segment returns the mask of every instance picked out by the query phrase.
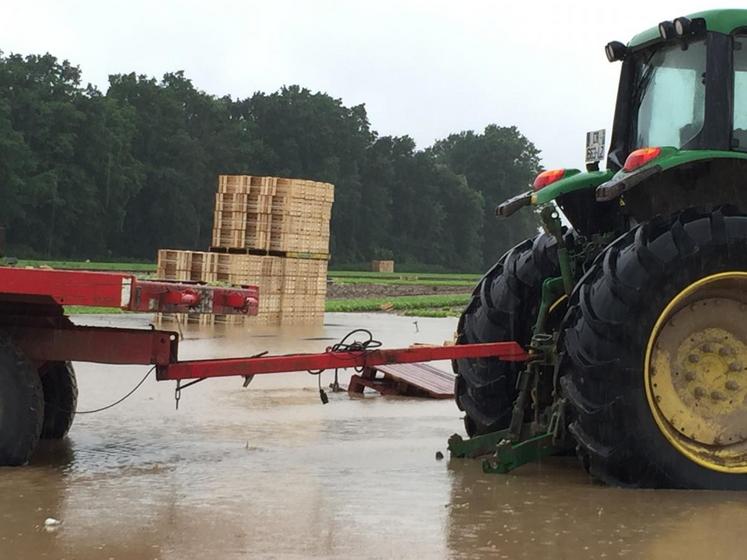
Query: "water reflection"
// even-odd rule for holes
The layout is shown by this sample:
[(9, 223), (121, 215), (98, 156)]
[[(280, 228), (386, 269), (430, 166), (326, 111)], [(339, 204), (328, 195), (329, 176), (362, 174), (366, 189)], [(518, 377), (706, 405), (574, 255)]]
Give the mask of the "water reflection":
[(593, 484), (571, 458), (552, 458), (539, 465), (528, 465), (509, 475), (483, 475), (477, 462), (452, 461), (450, 465), (451, 481), (451, 500), (448, 529), (450, 555), (454, 558), (527, 558), (541, 555), (556, 558), (608, 558), (615, 557), (676, 559), (701, 557), (722, 558), (743, 558), (745, 541), (739, 528), (747, 523), (747, 496), (722, 492), (633, 490), (610, 488)]

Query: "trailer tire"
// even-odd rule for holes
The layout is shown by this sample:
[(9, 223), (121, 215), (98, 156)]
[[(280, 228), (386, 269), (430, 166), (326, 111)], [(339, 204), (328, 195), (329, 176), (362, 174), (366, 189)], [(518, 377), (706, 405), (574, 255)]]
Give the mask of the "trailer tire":
[(578, 453), (592, 477), (617, 486), (747, 490), (747, 456), (741, 436), (722, 427), (744, 412), (743, 390), (731, 377), (741, 380), (745, 342), (741, 312), (747, 309), (744, 286), (747, 281), (747, 216), (725, 208), (706, 213), (690, 210), (669, 219), (658, 219), (642, 225), (620, 237), (601, 254), (573, 292), (559, 343), (561, 384), (565, 398), (572, 406), (569, 430), (577, 441)]
[(61, 439), (68, 433), (74, 420), (77, 403), (78, 391), (76, 376), (71, 362), (49, 362), (40, 369), (45, 404), (43, 425), (41, 435), (41, 439)]
[[(483, 343), (514, 340), (523, 346), (529, 345), (541, 298), (542, 283), (546, 278), (559, 276), (560, 272), (557, 257), (557, 243), (552, 236), (542, 234), (519, 244), (502, 256), (480, 281), (473, 292), (472, 298), (458, 321), (456, 344)], [(471, 436), (497, 431), (508, 426), (516, 393), (516, 381), (523, 364), (495, 359), (470, 359), (455, 360), (455, 398), (458, 408), (465, 412), (464, 422), (467, 433)]]
[(19, 466), (28, 462), (36, 448), (40, 437), (44, 415), (44, 399), (40, 378), (37, 370), (15, 345), (9, 336), (0, 333), (0, 466)]

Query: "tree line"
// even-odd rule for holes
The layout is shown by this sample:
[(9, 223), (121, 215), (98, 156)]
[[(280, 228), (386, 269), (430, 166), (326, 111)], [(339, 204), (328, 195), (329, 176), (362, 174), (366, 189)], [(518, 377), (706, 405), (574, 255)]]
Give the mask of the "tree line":
[(494, 262), (499, 254), (534, 231), (530, 212), (501, 221), (493, 216), (498, 202), (525, 188), (539, 169), (539, 150), (515, 128), (490, 124), (482, 132), (467, 131), (453, 134), (425, 149), (418, 149), (410, 136), (380, 136), (371, 128), (364, 104), (351, 107), (325, 93), (315, 93), (294, 85), (269, 94), (259, 92), (245, 99), (213, 96), (197, 89), (182, 72), (167, 73), (161, 80), (135, 73), (111, 75), (107, 92), (81, 84), (81, 68), (49, 55), (0, 55), (0, 224), (6, 225), (9, 254), (22, 257), (154, 260), (157, 248), (208, 248), (217, 175), (230, 173), (295, 177), (335, 183), (331, 245), (333, 264), (346, 265), (393, 257), (402, 266), (461, 271), (480, 271)]

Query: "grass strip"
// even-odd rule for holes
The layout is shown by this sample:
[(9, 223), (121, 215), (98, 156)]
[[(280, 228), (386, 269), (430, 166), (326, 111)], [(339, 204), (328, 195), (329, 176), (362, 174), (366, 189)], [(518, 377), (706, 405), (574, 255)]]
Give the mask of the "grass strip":
[(334, 279), (346, 279), (355, 278), (380, 280), (391, 279), (414, 281), (430, 280), (453, 281), (469, 281), (474, 283), (480, 278), (480, 274), (444, 273), (389, 273), (350, 271), (329, 270), (327, 275)]
[(23, 267), (39, 267), (43, 266), (55, 269), (80, 270), (108, 271), (127, 272), (156, 272), (156, 264), (152, 263), (104, 262), (64, 261), (31, 260), (23, 259), (19, 259), (16, 266)]
[(326, 300), (326, 312), (357, 312), (380, 311), (399, 311), (433, 309), (441, 309), (466, 305), (470, 298), (470, 294), (450, 294), (446, 295), (432, 295), (387, 297)]
[(91, 307), (70, 305), (72, 306), (64, 306), (65, 314), (69, 315), (92, 314), (118, 314), (123, 313), (123, 310), (119, 308), (105, 307)]

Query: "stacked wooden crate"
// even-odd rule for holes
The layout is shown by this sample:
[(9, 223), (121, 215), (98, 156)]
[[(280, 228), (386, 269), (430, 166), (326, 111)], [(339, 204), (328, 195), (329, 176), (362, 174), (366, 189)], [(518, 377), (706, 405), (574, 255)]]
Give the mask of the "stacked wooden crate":
[(181, 281), (204, 282), (210, 283), (219, 280), (216, 273), (220, 255), (215, 253), (193, 251), (171, 250), (159, 250), (158, 254), (157, 277), (163, 279)]
[(287, 258), (283, 260), (285, 267), (281, 301), (281, 315), (280, 320), (281, 324), (308, 324), (319, 323), (323, 319), (326, 297), (327, 260)]
[(165, 279), (211, 282), (235, 285), (257, 285), (260, 297), (259, 313), (255, 318), (236, 315), (218, 316), (169, 316), (162, 319), (178, 319), (194, 323), (244, 325), (256, 324), (279, 325), (321, 323), (323, 319), (329, 244), (331, 209), (334, 198), (334, 188), (331, 184), (312, 181), (266, 177), (224, 175), (219, 177), (215, 205), (211, 248), (209, 252), (159, 250), (158, 276)]
[(333, 190), (329, 184), (285, 179), (278, 179), (272, 202), (269, 250), (274, 251), (307, 254), (324, 254), (328, 252), (329, 246), (331, 209), (333, 201)]
[(260, 177), (229, 175), (220, 175), (218, 183), (218, 191), (215, 197), (214, 221), (212, 233), (212, 247), (220, 249), (251, 249), (261, 251), (269, 251), (273, 197), (278, 179), (273, 177)]
[(220, 324), (239, 325), (255, 323), (268, 324), (279, 324), (281, 319), (281, 305), (284, 276), (284, 258), (275, 256), (243, 254), (219, 254), (217, 277), (219, 281), (232, 285), (258, 285), (260, 297), (258, 314), (256, 318), (233, 315), (216, 316), (215, 321)]

